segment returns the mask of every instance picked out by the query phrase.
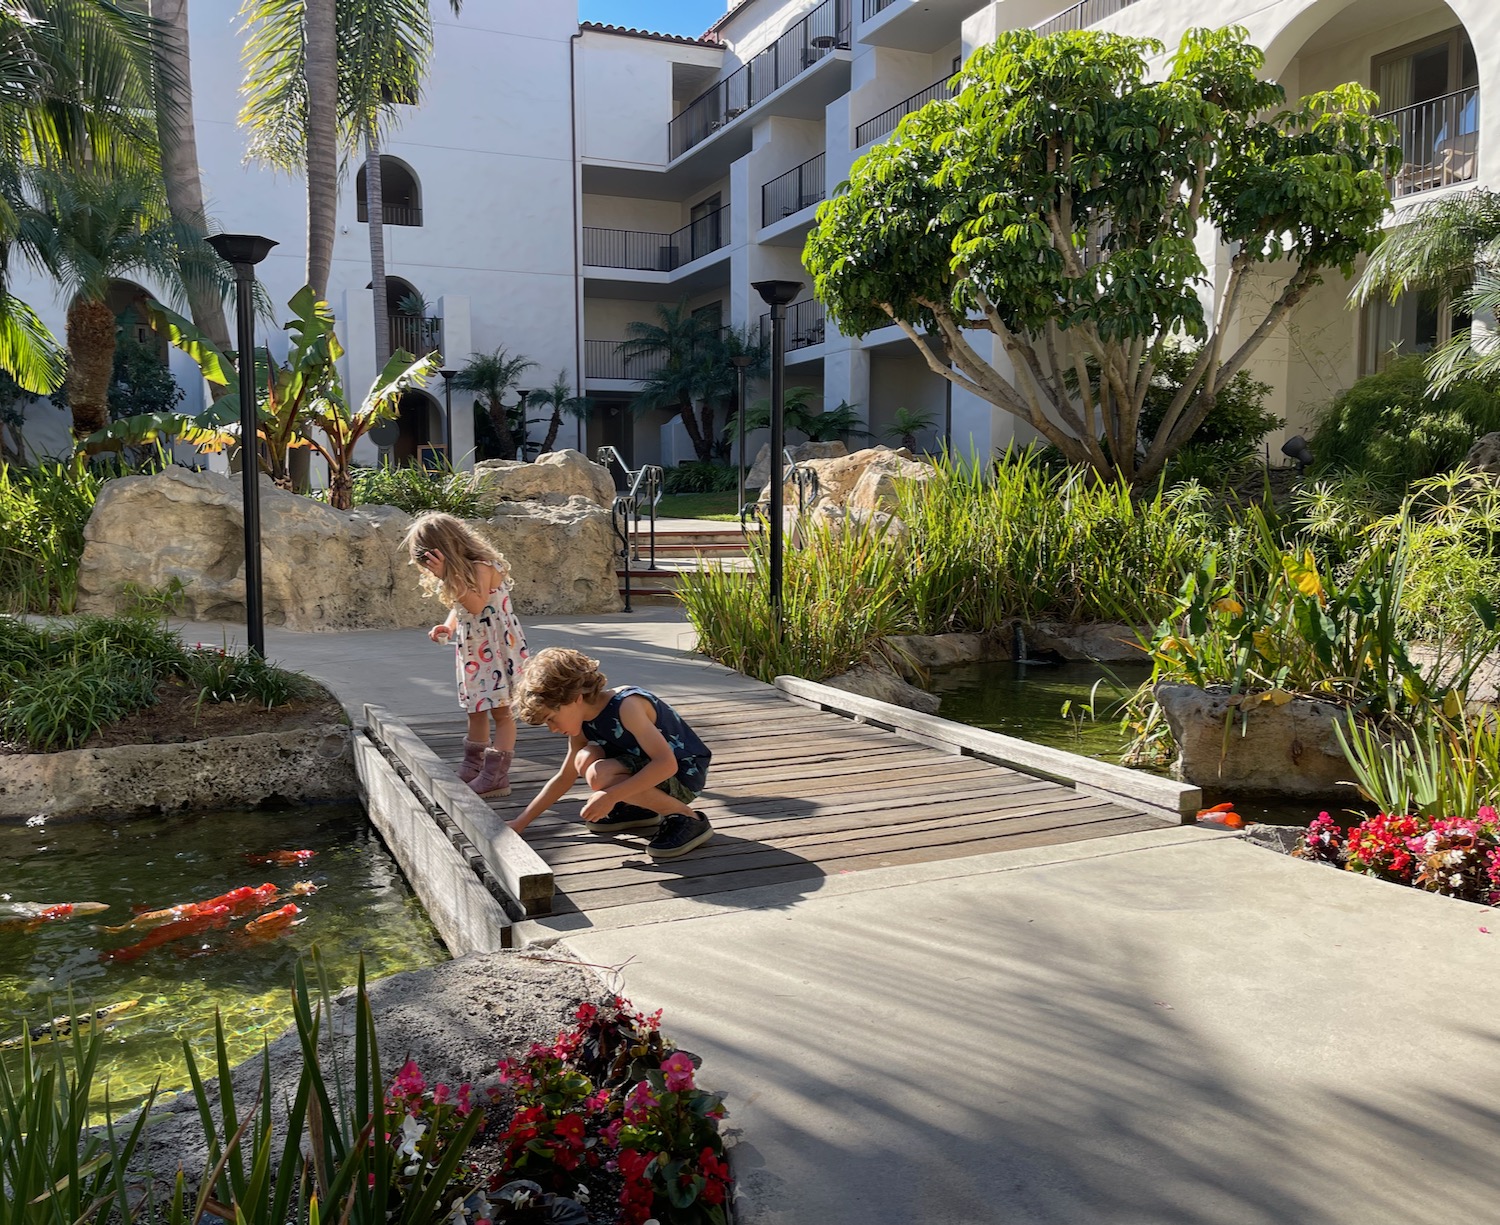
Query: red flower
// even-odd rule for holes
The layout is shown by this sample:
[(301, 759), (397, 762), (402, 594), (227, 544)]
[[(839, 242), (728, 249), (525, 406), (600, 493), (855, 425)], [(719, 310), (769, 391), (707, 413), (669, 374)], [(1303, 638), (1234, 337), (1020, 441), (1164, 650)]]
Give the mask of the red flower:
[(694, 1068), (691, 1058), (679, 1051), (671, 1056), (661, 1064), (661, 1069), (665, 1074), (666, 1089), (671, 1092), (679, 1092), (693, 1088), (694, 1078)]

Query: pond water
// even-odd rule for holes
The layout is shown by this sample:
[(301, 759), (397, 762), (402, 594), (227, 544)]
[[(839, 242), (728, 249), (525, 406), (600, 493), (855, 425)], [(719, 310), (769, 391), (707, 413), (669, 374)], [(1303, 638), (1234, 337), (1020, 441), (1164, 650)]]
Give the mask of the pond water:
[[(107, 912), (25, 927), (0, 926), (0, 1039), (16, 1040), (23, 1024), (34, 1027), (67, 1012), (70, 988), (79, 1013), (135, 1001), (105, 1034), (94, 1098), (102, 1104), (105, 1078), (115, 1111), (135, 1105), (158, 1077), (164, 1093), (188, 1087), (180, 1042), (190, 1039), (201, 1069), (212, 1062), (214, 1010), (219, 1009), (234, 1061), (249, 1057), (291, 1023), (289, 993), (295, 960), (315, 945), (336, 988), (354, 983), (361, 953), (370, 979), (447, 959), (433, 926), (358, 806), (324, 806), (287, 813), (231, 812), (0, 827), (0, 893), (12, 901), (107, 903)], [(263, 907), (186, 931), (159, 927), (112, 934), (99, 929), (129, 923), (135, 913), (218, 897), (238, 887), (275, 885), (275, 908), (292, 902), (300, 911), (293, 926), (251, 935), (244, 927)], [(294, 849), (316, 852), (301, 862), (284, 865), (256, 858)], [(14, 1072), (21, 1052), (10, 1045), (0, 1055)], [(299, 881), (313, 881), (316, 893), (292, 894)]]
[[(950, 720), (1117, 764), (1132, 737), (1119, 721), (1123, 701), (1151, 676), (1149, 664), (1056, 663), (999, 661), (964, 665), (933, 672), (929, 689), (943, 700), (939, 715)], [(1306, 826), (1324, 806), (1312, 801), (1255, 802), (1205, 791), (1205, 804), (1234, 799), (1236, 811), (1248, 822)], [(1164, 775), (1170, 772), (1164, 767), (1150, 771)], [(1063, 715), (1064, 703), (1069, 703), (1069, 715)]]

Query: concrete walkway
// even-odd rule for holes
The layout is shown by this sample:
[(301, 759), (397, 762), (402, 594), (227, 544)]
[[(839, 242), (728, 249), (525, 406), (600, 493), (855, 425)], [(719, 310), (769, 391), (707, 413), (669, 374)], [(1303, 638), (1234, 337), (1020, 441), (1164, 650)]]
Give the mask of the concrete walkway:
[[(867, 872), (682, 902), (645, 923), (569, 936), (583, 961), (620, 968), (619, 985), (639, 1005), (664, 1008), (670, 1035), (704, 1059), (703, 1082), (727, 1090), (744, 1225), (1443, 1225), (1500, 1221), (1500, 913), (1290, 860), (1217, 833), (1173, 829), (1076, 845)], [(296, 636), (271, 630), (267, 652), (330, 683), (352, 708), (368, 700), (415, 710), (414, 690), (456, 719), (449, 657), (416, 632)], [(669, 696), (755, 685), (687, 653), (689, 631), (671, 609), (625, 616), (528, 622), (532, 645), (571, 644), (601, 657), (613, 680), (654, 686)]]

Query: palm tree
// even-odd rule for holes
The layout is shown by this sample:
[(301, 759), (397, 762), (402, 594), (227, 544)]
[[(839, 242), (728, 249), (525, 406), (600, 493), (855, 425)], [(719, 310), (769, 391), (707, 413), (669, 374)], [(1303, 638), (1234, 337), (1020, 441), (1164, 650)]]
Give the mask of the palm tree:
[[(419, 102), (434, 43), (427, 0), (255, 0), (247, 11), (245, 100), (239, 120), (253, 130), (251, 153), (279, 167), (308, 173), (308, 282), (320, 297), (326, 297), (336, 206), (336, 161), (339, 144), (351, 156), (364, 149), (377, 363), (382, 369), (390, 348), (385, 282), (380, 143), (399, 114), (395, 107)], [(448, 0), (456, 16), (463, 0)]]
[(541, 406), (550, 406), (552, 411), (546, 434), (538, 453), (550, 451), (555, 444), (564, 412), (580, 420), (585, 420), (593, 408), (589, 397), (573, 395), (566, 371), (560, 371), (551, 387), (531, 392), (528, 401)]
[(117, 321), (106, 300), (113, 280), (141, 274), (169, 288), (169, 296), (181, 297), (184, 281), (227, 291), (230, 272), (195, 231), (179, 226), (169, 215), (159, 180), (117, 172), (34, 169), (27, 177), (28, 199), (17, 219), (17, 245), (34, 266), (55, 279), (70, 302), (67, 314), (68, 390), (75, 436), (81, 439), (108, 425), (107, 396), (116, 344)]
[(8, 292), (6, 278), (20, 216), (25, 209), (24, 174), (30, 167), (88, 163), (100, 169), (137, 170), (155, 163), (152, 105), (153, 26), (144, 13), (103, 0), (73, 0), (65, 5), (48, 0), (9, 0), (0, 7), (0, 364), (25, 390), (46, 394), (63, 384), (64, 366), (61, 349), (33, 309)]
[[(1360, 306), (1382, 296), (1394, 302), (1404, 293), (1427, 290), (1446, 295), (1456, 310), (1473, 318), (1493, 320), (1500, 305), (1500, 193), (1476, 188), (1404, 209), (1368, 261), (1350, 296)], [(1493, 324), (1484, 340), (1474, 337), (1472, 328), (1462, 330), (1428, 358), (1427, 368), (1435, 393), (1464, 378), (1488, 378), (1500, 375), (1500, 352), (1494, 344)]]
[(661, 359), (658, 369), (646, 380), (631, 406), (638, 412), (660, 409), (675, 410), (680, 416), (699, 461), (711, 462), (718, 435), (713, 425), (723, 383), (727, 361), (720, 362), (720, 331), (716, 319), (690, 311), (685, 298), (675, 306), (657, 306), (657, 322), (635, 321), (626, 326), (631, 337), (618, 345), (618, 351), (628, 358), (643, 357)]
[(917, 448), (917, 434), (932, 427), (936, 420), (935, 414), (928, 411), (900, 407), (895, 411), (891, 425), (885, 432), (885, 437), (898, 441), (900, 445), (909, 451), (915, 452)]
[(500, 443), (501, 459), (516, 458), (517, 442), (503, 398), (517, 388), (520, 375), (525, 371), (535, 367), (536, 363), (520, 355), (509, 355), (501, 345), (491, 353), (472, 353), (467, 364), (458, 371), (453, 383), (455, 388), (475, 392), (481, 397)]
[[(197, 151), (191, 81), (187, 0), (149, 0), (149, 11), (159, 30), (158, 69), (155, 75), (155, 111), (163, 177), (169, 210), (179, 226), (205, 233), (207, 227)], [(190, 313), (195, 326), (223, 351), (231, 346), (222, 298), (197, 284), (184, 270)], [(221, 396), (226, 389), (210, 383), (210, 392)]]

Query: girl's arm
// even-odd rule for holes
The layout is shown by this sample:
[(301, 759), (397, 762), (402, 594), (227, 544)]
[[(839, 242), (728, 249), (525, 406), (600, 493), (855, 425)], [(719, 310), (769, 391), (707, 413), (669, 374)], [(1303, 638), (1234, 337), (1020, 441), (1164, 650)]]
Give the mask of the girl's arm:
[(564, 796), (578, 778), (578, 772), (574, 764), (579, 751), (587, 747), (588, 741), (581, 736), (569, 736), (569, 745), (563, 762), (557, 771), (538, 794), (526, 807), (519, 816), (509, 822), (510, 828), (518, 833), (522, 833), (530, 823)]
[[(480, 562), (475, 567), (475, 578), (480, 590), (471, 589), (460, 595), (459, 602), (465, 610), (472, 614), (479, 614), (488, 601), (490, 590), (497, 585), (494, 581), (495, 571), (489, 564)], [(456, 619), (456, 609), (453, 614)]]

